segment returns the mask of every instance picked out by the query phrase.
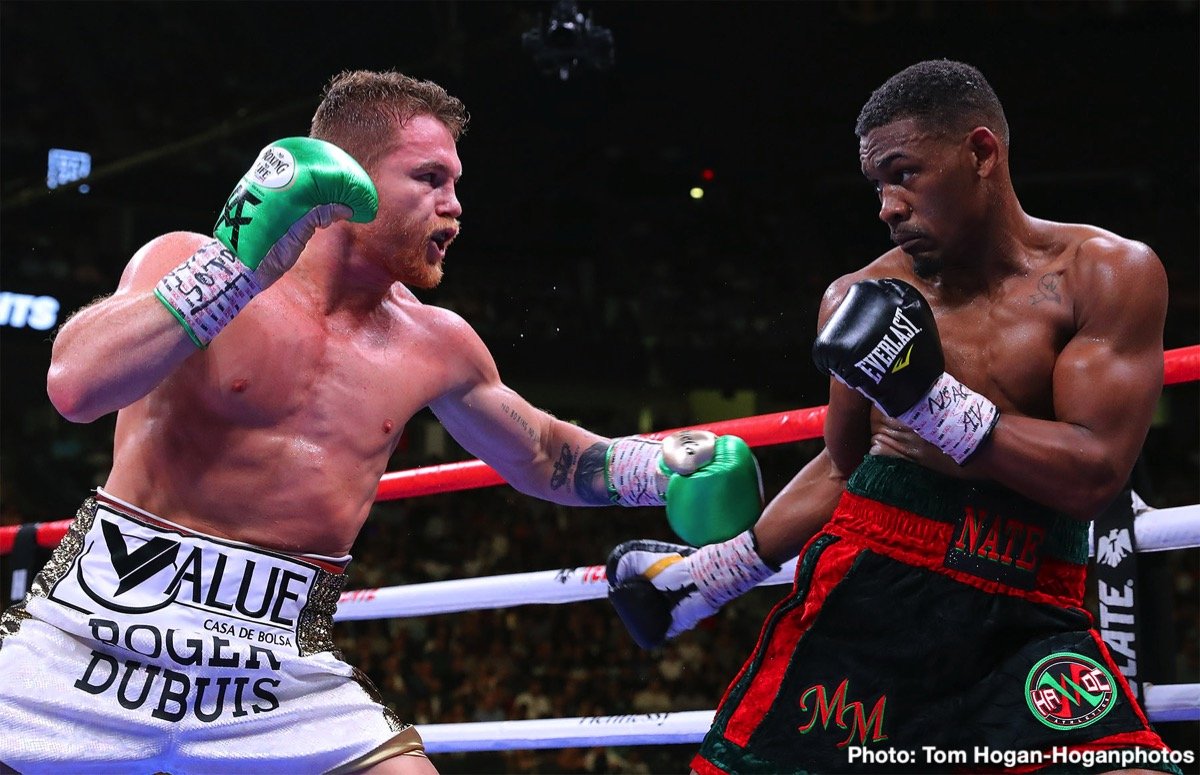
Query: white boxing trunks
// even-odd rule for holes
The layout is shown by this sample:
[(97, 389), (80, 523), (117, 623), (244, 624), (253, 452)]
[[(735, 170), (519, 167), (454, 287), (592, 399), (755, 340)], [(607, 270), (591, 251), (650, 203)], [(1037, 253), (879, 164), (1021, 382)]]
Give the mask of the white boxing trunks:
[(340, 658), (331, 638), (332, 618), (343, 583), (346, 558), (298, 557), (196, 533), (154, 516), (99, 491), (80, 510), (68, 532), (22, 602), (7, 609), (0, 620), (0, 762), (21, 772), (168, 772), (173, 775), (219, 772), (285, 773), (354, 771), (395, 755), (424, 755), (418, 734), (386, 708), (366, 676)]

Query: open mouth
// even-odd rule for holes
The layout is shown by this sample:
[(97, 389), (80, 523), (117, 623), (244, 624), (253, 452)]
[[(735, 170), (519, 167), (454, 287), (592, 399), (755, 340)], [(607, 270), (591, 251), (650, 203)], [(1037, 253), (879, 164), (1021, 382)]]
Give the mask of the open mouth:
[(436, 245), (439, 251), (444, 252), (450, 243), (453, 241), (457, 234), (457, 230), (452, 228), (444, 228), (436, 231), (430, 236), (430, 240)]

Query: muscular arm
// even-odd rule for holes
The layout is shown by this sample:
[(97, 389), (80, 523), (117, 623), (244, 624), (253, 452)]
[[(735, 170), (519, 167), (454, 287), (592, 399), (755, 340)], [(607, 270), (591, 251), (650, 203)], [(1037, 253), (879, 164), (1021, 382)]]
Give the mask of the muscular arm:
[(769, 504), (753, 528), (760, 556), (769, 562), (778, 565), (797, 555), (812, 536), (816, 534), (830, 517), (845, 487), (846, 477), (834, 463), (827, 447), (806, 464)]
[(61, 328), (55, 338), (46, 386), (51, 402), (64, 417), (74, 422), (88, 422), (125, 407), (146, 395), (197, 349), (178, 322), (154, 296), (154, 286), (167, 272), (212, 239), (199, 234), (173, 233), (155, 239), (139, 250), (126, 266), (116, 292), (75, 313)]
[(1076, 303), (1077, 332), (1059, 354), (1053, 372), (1053, 399), (1056, 418), (1052, 421), (1002, 413), (990, 440), (964, 468), (967, 474), (991, 478), (1035, 500), (1085, 520), (1093, 518), (1126, 482), (1146, 435), (1163, 379), (1163, 333), (1167, 295), (1166, 275), (1157, 256), (1145, 245), (1106, 238), (1085, 242), (1078, 257)]
[(566, 505), (610, 505), (604, 480), (605, 451), (610, 441), (581, 427), (562, 421), (535, 407), (501, 381), (493, 359), (476, 333), (459, 318), (447, 326), (448, 346), (463, 355), (460, 367), (464, 373), (458, 385), (431, 403), (430, 408), (450, 433), (465, 449), (497, 470), (509, 484), (525, 494)]

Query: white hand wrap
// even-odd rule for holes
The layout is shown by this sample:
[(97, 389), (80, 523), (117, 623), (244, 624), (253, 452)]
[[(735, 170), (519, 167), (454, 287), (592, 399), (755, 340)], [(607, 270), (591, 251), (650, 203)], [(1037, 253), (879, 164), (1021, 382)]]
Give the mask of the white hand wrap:
[(985, 397), (972, 391), (947, 373), (943, 373), (926, 395), (911, 408), (896, 418), (905, 424), (923, 438), (935, 445), (961, 465), (974, 453), (990, 433), (998, 419), (999, 412), (996, 406)]
[(218, 241), (214, 240), (203, 246), (190, 257), (160, 280), (155, 289), (155, 295), (181, 323), (191, 339), (199, 347), (204, 348), (263, 288), (253, 272)]
[(747, 530), (737, 536), (722, 543), (708, 545), (700, 548), (687, 558), (691, 579), (706, 602), (715, 609), (743, 594), (779, 570), (766, 564), (756, 550), (755, 541), (751, 530)]
[(668, 477), (660, 471), (659, 462), (662, 452), (662, 445), (658, 442), (627, 437), (615, 440), (608, 448), (605, 474), (609, 492), (620, 506), (659, 506), (665, 504)]

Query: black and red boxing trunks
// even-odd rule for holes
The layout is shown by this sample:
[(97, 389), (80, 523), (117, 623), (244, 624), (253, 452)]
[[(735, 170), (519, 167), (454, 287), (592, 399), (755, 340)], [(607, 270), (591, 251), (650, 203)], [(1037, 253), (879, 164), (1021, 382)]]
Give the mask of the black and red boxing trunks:
[(1119, 769), (1113, 762), (1174, 772), (1170, 754), (1135, 701), (1082, 604), (1087, 560), (1087, 525), (1046, 509), (1000, 487), (950, 479), (900, 459), (868, 456), (852, 476), (832, 519), (800, 554), (793, 591), (767, 617), (758, 645), (729, 688), (692, 766), (698, 773), (969, 772), (1008, 771), (1080, 772)]

